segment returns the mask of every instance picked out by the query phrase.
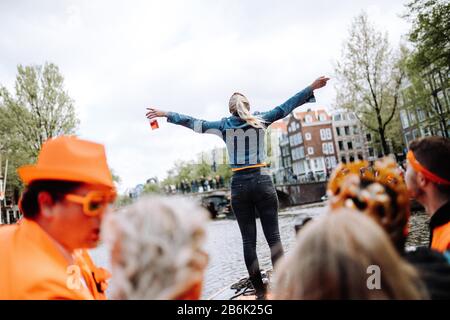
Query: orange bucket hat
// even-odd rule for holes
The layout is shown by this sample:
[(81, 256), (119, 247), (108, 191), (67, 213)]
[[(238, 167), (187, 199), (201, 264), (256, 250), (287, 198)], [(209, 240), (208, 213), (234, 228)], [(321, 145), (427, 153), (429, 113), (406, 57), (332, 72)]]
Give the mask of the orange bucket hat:
[(45, 141), (43, 145), (36, 164), (23, 166), (18, 169), (18, 174), (26, 185), (36, 180), (59, 180), (81, 182), (104, 185), (114, 190), (115, 188), (109, 168), (107, 164), (105, 150), (103, 145), (89, 141), (79, 139), (73, 136), (62, 136)]

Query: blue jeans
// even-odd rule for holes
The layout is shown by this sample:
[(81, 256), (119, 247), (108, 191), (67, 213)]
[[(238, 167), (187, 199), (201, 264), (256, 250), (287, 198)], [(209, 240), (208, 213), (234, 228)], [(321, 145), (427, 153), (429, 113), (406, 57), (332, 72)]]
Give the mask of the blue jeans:
[(280, 237), (278, 221), (278, 201), (277, 194), (270, 175), (265, 172), (266, 169), (257, 168), (255, 169), (247, 169), (235, 172), (232, 178), (231, 185), (231, 200), (232, 208), (238, 222), (243, 241), (243, 247), (245, 263), (252, 283), (257, 292), (261, 292), (265, 290), (262, 280), (256, 250), (256, 245), (257, 233), (255, 208), (258, 211), (260, 218), (264, 234), (270, 248), (272, 265), (274, 266), (277, 261), (284, 253)]

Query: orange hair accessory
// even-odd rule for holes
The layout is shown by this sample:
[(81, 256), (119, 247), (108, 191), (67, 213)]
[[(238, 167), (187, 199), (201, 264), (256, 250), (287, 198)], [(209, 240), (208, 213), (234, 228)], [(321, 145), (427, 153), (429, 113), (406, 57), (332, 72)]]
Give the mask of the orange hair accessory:
[[(390, 158), (386, 158), (376, 161), (372, 167), (367, 161), (359, 161), (346, 164), (340, 163), (337, 168), (333, 171), (328, 184), (327, 193), (330, 198), (329, 203), (332, 211), (343, 207), (355, 209), (369, 215), (382, 225), (391, 237), (396, 245), (400, 245), (408, 233), (407, 223), (410, 215), (410, 209), (409, 198), (405, 182), (395, 162)], [(395, 193), (393, 194), (385, 188), (388, 188)]]
[(430, 171), (420, 164), (418, 160), (415, 158), (414, 154), (410, 149), (407, 154), (407, 158), (409, 162), (413, 168), (416, 172), (420, 172), (429, 180), (435, 183), (443, 185), (450, 185), (450, 181), (447, 180), (438, 176)]

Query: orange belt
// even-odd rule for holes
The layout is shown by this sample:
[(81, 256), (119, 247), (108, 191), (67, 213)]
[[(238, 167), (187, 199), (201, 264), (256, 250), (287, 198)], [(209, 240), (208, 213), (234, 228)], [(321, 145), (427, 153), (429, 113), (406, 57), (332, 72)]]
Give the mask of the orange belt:
[(246, 169), (262, 167), (266, 167), (268, 165), (265, 163), (260, 163), (262, 164), (257, 164), (244, 167), (237, 168), (233, 168), (232, 171), (234, 172)]

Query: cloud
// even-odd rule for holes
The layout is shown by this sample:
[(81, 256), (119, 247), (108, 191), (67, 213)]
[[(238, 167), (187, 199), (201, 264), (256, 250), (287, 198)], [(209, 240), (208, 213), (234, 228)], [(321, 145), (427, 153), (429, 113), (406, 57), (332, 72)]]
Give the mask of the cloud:
[[(17, 64), (43, 64), (46, 60), (56, 63), (65, 77), (66, 88), (74, 99), (81, 122), (80, 137), (105, 143), (110, 164), (122, 179), (122, 189), (141, 183), (151, 176), (163, 177), (176, 159), (194, 159), (196, 153), (223, 144), (217, 137), (199, 135), (186, 129), (161, 122), (161, 129), (151, 131), (145, 117), (145, 108), (151, 105), (211, 120), (227, 116), (227, 102), (231, 93), (237, 90), (247, 94), (254, 109), (266, 110), (279, 104), (310, 83), (318, 76), (333, 74), (332, 62), (340, 58), (341, 44), (347, 36), (351, 18), (365, 9), (376, 23), (389, 31), (392, 43), (398, 42), (399, 36), (407, 31), (407, 24), (397, 16), (403, 9), (403, 4), (390, 1), (316, 1), (309, 3), (301, 1), (110, 1), (103, 0), (16, 1), (0, 2), (0, 28), (5, 31), (0, 39), (0, 82), (12, 88)], [(329, 107), (333, 102), (335, 93), (332, 84), (318, 93), (318, 106)]]

